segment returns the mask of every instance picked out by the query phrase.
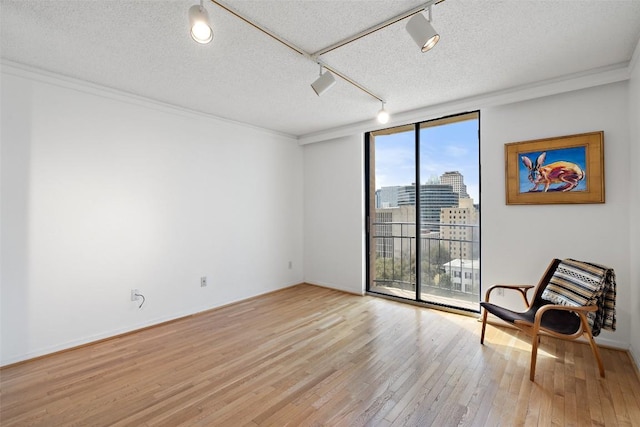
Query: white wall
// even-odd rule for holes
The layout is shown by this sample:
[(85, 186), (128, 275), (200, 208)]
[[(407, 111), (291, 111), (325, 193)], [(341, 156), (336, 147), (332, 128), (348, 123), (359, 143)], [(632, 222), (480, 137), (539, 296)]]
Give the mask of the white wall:
[(310, 145), (304, 146), (304, 251), (305, 255), (304, 272), (305, 282), (334, 288), (361, 295), (364, 291), (364, 208), (363, 139), (362, 134)]
[[(629, 234), (629, 198), (630, 192), (628, 90), (628, 82), (623, 82), (482, 110), (481, 117), (482, 201), (482, 278), (484, 287), (494, 283), (536, 283), (551, 258), (572, 258), (600, 263), (614, 268), (617, 276), (617, 332), (602, 331), (598, 342), (628, 349), (631, 321), (631, 305)], [(604, 130), (606, 204), (515, 206), (506, 206), (504, 193), (504, 143), (596, 131)], [(513, 301), (520, 303), (519, 297), (514, 296)]]
[[(268, 292), (302, 281), (302, 150), (294, 139), (250, 127), (203, 116), (74, 82), (3, 67), (2, 80), (2, 334), (1, 364), (10, 363)], [(147, 299), (141, 310), (130, 299), (130, 289), (139, 288)], [(209, 287), (200, 288), (200, 276), (208, 276)]]
[[(552, 258), (571, 257), (600, 263), (614, 267), (618, 281), (618, 330), (614, 333), (603, 331), (598, 340), (602, 343), (628, 349), (632, 317), (630, 276), (629, 231), (628, 226), (630, 219), (629, 198), (630, 192), (628, 82), (622, 82), (496, 107), (481, 109), (481, 137), (482, 283), (485, 288), (494, 283), (536, 283)], [(362, 252), (354, 254), (358, 247), (354, 243), (363, 229), (362, 174), (362, 150), (351, 146), (363, 144), (360, 138), (355, 137), (305, 145), (305, 278), (318, 283), (339, 284), (338, 288), (359, 289), (361, 276), (354, 274), (364, 272)], [(580, 133), (600, 130), (605, 131), (606, 204), (580, 205), (505, 206), (504, 190), (504, 143)], [(349, 237), (343, 245), (335, 241), (334, 236)], [(339, 221), (351, 221), (359, 219), (347, 229)], [(349, 200), (348, 204), (336, 209), (331, 205)], [(639, 330), (638, 317), (634, 315), (634, 327)], [(317, 264), (311, 252), (324, 260)], [(521, 304), (519, 298), (512, 301)]]
[[(38, 78), (2, 69), (2, 176), (1, 364), (10, 363), (235, 301), (303, 281), (361, 294), (364, 288), (363, 136), (359, 135), (298, 147), (294, 140), (279, 135), (186, 112), (49, 78)], [(627, 349), (630, 342), (637, 362), (640, 349), (640, 277), (638, 235), (640, 179), (632, 170), (640, 161), (639, 113), (640, 109), (640, 67), (636, 66), (630, 83), (619, 83), (481, 110), (482, 141), (483, 283), (536, 281), (550, 257), (574, 257), (610, 264), (618, 275), (618, 332), (603, 332), (598, 341)], [(503, 143), (604, 129), (605, 133), (606, 205), (549, 206), (505, 206)], [(129, 299), (130, 288), (140, 288), (148, 299), (141, 311)], [(199, 288), (199, 276), (208, 275), (209, 287)]]
[(630, 214), (630, 249), (631, 271), (630, 278), (631, 296), (630, 300), (631, 322), (633, 326), (631, 330), (631, 353), (636, 363), (640, 368), (640, 261), (640, 215), (640, 174), (639, 170), (640, 160), (640, 59), (640, 41), (636, 49), (636, 58), (631, 76), (629, 94), (629, 117), (631, 137), (629, 162), (630, 166), (630, 201), (631, 205)]

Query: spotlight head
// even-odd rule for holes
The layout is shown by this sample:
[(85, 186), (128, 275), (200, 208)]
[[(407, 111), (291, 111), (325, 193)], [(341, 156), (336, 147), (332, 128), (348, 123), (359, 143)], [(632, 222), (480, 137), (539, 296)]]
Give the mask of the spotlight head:
[(378, 123), (383, 124), (387, 124), (390, 118), (390, 117), (389, 113), (385, 110), (384, 106), (384, 102), (382, 107), (377, 114), (377, 119)]
[(332, 87), (336, 82), (336, 81), (332, 73), (328, 71), (324, 72), (326, 73), (320, 75), (311, 85), (311, 86), (317, 95), (320, 96)]
[(406, 27), (407, 31), (420, 48), (422, 52), (426, 52), (433, 48), (438, 43), (440, 36), (422, 13), (418, 13), (408, 20)]
[(213, 37), (213, 32), (209, 24), (209, 18), (207, 10), (201, 5), (193, 5), (189, 10), (190, 34), (193, 40), (201, 44), (206, 44), (212, 41)]

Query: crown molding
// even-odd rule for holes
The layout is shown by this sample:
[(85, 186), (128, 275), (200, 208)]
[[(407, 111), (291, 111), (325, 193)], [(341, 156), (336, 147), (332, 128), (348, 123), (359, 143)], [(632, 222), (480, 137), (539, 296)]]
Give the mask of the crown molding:
[(634, 73), (635, 67), (640, 67), (640, 38), (637, 43), (629, 64), (629, 74), (630, 76)]
[(371, 131), (398, 126), (467, 111), (513, 103), (628, 80), (634, 67), (640, 66), (640, 40), (630, 61), (558, 78), (457, 100), (394, 114), (391, 121), (383, 127), (373, 119), (303, 135), (297, 136), (193, 110), (74, 78), (4, 59), (0, 59), (0, 71), (5, 74), (12, 75), (128, 103), (169, 113), (186, 116), (203, 118), (297, 141), (299, 145), (304, 145)]
[(178, 106), (116, 89), (111, 88), (72, 77), (59, 74), (2, 58), (0, 62), (0, 72), (6, 74), (81, 92), (160, 111), (167, 113), (196, 118), (202, 118), (220, 123), (228, 124), (268, 134), (293, 140), (297, 140), (297, 136), (218, 116)]
[(558, 78), (475, 96), (404, 112), (394, 114), (390, 122), (382, 126), (374, 120), (369, 120), (313, 133), (300, 136), (298, 140), (299, 145), (304, 145), (333, 139), (345, 136), (388, 128), (478, 109), (514, 103), (613, 83), (628, 80), (630, 76), (629, 62), (626, 62)]

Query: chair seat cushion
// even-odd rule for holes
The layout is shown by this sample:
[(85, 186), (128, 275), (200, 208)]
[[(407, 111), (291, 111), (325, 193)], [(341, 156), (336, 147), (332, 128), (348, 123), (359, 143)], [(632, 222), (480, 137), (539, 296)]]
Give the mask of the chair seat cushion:
[[(572, 334), (577, 332), (580, 328), (580, 320), (577, 315), (569, 311), (553, 310), (549, 310), (543, 316), (541, 320), (541, 328), (562, 334)], [(534, 306), (525, 312), (518, 312), (507, 309), (488, 302), (482, 302), (479, 304), (492, 314), (505, 321), (513, 324), (515, 320), (519, 320), (534, 323), (535, 315), (540, 306)]]

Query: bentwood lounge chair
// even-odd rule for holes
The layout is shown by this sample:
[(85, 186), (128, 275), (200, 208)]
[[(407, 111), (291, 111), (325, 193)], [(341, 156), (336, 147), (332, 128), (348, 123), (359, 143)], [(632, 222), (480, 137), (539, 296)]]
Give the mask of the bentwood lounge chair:
[[(615, 276), (612, 269), (594, 264), (581, 262), (569, 259), (565, 260), (553, 259), (535, 289), (532, 301), (528, 299), (527, 293), (534, 285), (494, 285), (486, 291), (485, 301), (480, 303), (483, 308), (481, 345), (484, 341), (488, 312), (516, 327), (531, 337), (532, 346), (530, 372), (530, 380), (534, 382), (538, 344), (541, 335), (546, 335), (567, 340), (574, 340), (583, 336), (587, 338), (597, 362), (601, 378), (606, 376), (598, 348), (593, 337), (599, 334), (601, 328), (615, 330)], [(515, 290), (522, 296), (527, 307), (526, 311), (518, 312), (490, 303), (491, 293), (497, 289)]]

